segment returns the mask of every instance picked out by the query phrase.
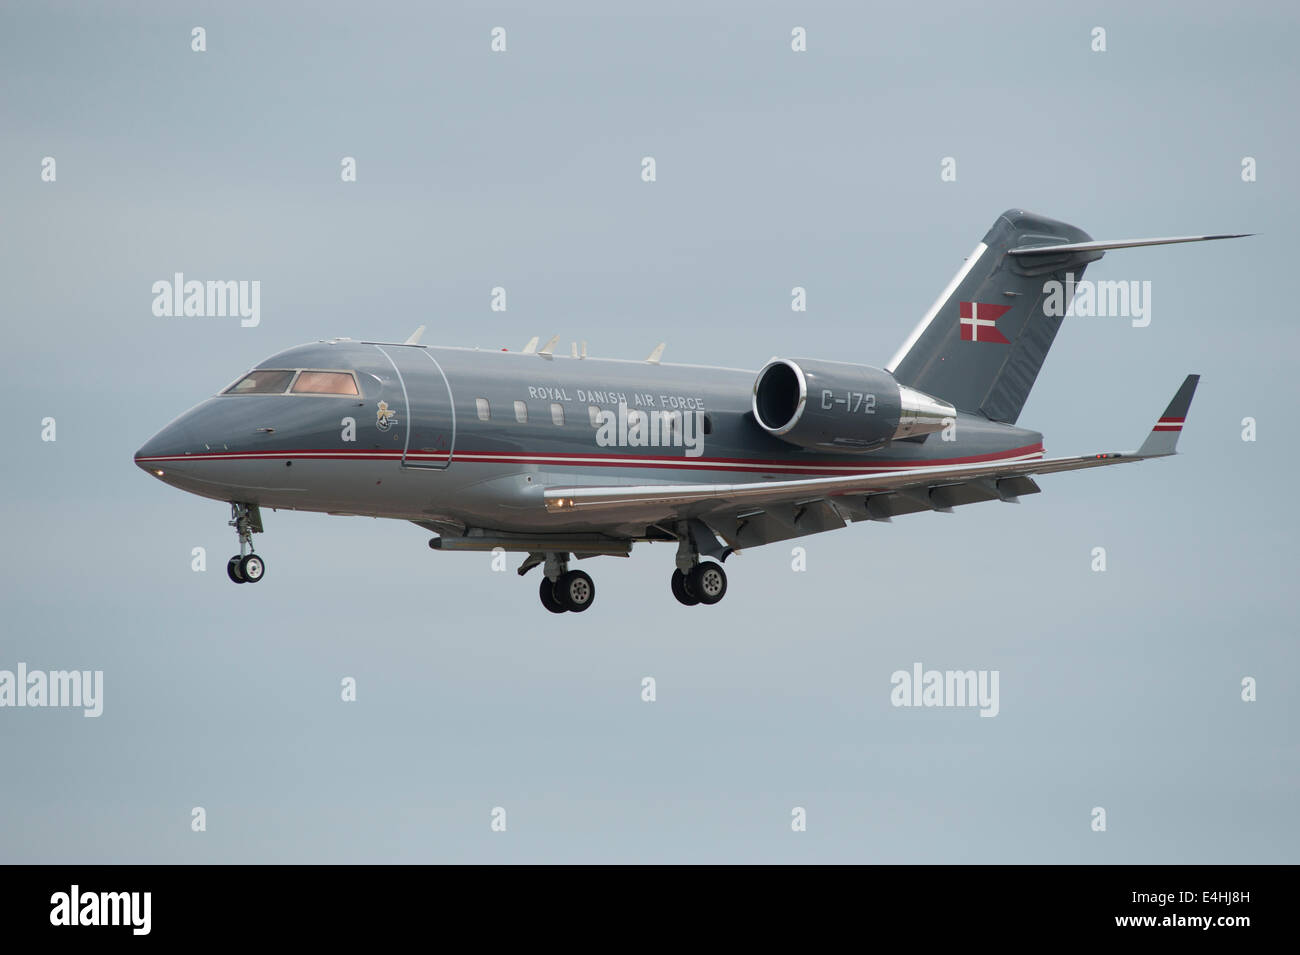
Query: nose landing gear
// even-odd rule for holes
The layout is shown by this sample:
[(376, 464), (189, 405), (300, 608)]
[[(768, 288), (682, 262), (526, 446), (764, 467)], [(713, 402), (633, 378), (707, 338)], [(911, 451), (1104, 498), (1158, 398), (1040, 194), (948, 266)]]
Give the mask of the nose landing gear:
[(265, 561), (253, 552), (252, 534), (263, 530), (260, 514), (259, 506), (231, 502), (232, 518), (228, 525), (236, 529), (239, 542), (240, 553), (230, 558), (227, 563), (227, 573), (230, 580), (238, 584), (259, 582), (265, 574)]

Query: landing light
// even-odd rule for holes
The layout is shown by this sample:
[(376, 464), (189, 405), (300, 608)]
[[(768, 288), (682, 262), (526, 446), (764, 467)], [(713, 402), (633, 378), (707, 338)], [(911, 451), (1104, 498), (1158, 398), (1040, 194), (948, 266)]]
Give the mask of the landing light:
[(163, 477), (165, 472), (161, 469), (154, 469), (152, 473), (159, 477)]

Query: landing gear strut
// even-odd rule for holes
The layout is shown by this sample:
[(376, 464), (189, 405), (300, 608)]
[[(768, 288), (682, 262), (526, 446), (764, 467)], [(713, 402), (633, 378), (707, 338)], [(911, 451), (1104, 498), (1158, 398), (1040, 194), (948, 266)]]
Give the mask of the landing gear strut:
[(595, 589), (593, 579), (582, 570), (568, 570), (568, 554), (547, 553), (545, 557), (545, 572), (539, 587), (539, 596), (544, 607), (552, 613), (573, 612), (584, 612), (594, 603)]
[(227, 576), (235, 583), (258, 583), (265, 574), (265, 561), (253, 552), (252, 533), (263, 531), (258, 506), (231, 502), (232, 518), (228, 524), (235, 529), (238, 537), (240, 552), (227, 561)]

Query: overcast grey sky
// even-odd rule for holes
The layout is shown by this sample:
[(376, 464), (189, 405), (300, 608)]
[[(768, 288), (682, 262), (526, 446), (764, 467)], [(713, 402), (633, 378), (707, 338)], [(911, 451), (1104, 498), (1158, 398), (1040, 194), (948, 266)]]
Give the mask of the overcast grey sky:
[[(5, 337), (1, 669), (103, 669), (105, 712), (0, 708), (0, 862), (449, 861), (1296, 862), (1299, 765), (1293, 545), (1298, 527), (1285, 485), (1300, 464), (1291, 413), (1296, 404), (1297, 10), (1294, 4), (792, 3), (333, 4), (3, 3), (0, 7), (0, 262)], [(601, 588), (591, 613), (550, 616), (537, 605), (536, 578), (490, 572), (488, 555), (435, 554), (411, 524), (282, 512), (266, 515), (267, 581), (236, 589), (221, 566), (235, 547), (226, 507), (161, 486), (134, 467), (130, 455), (158, 428), (274, 350), (332, 335), (401, 340), (422, 323), (429, 343), (517, 348), (534, 335), (586, 340), (593, 355), (638, 358), (666, 340), (666, 360), (757, 368), (773, 354), (884, 364), (998, 213), (1016, 205), (1077, 224), (1099, 239), (1227, 231), (1260, 233), (1235, 242), (1111, 252), (1087, 277), (1152, 282), (1151, 325), (1113, 318), (1068, 319), (1021, 418), (1057, 454), (1135, 448), (1187, 372), (1204, 375), (1176, 459), (1043, 479), (1041, 496), (853, 527), (805, 540), (808, 571), (791, 571), (792, 541), (731, 558), (729, 598), (715, 608), (683, 609), (667, 593), (673, 550), (662, 545), (584, 564)], [(262, 282), (262, 323), (154, 317), (151, 284), (174, 274)], [(890, 674), (920, 661), (928, 668), (999, 670), (1000, 714), (890, 706)], [(808, 289), (808, 313), (790, 312), (791, 287)], [(358, 182), (340, 182), (341, 157), (357, 158)], [(508, 288), (509, 311), (488, 310), (496, 285)], [(507, 832), (489, 831), (492, 807), (508, 810)], [(656, 157), (658, 181), (641, 182), (641, 157)], [(489, 51), (494, 26), (506, 28), (507, 53)], [(641, 702), (642, 677), (657, 679), (658, 701)], [(807, 809), (807, 832), (791, 832), (792, 807)], [(357, 679), (357, 702), (339, 701), (345, 676)], [(1258, 680), (1258, 701), (1241, 701), (1242, 678)], [(793, 27), (807, 28), (807, 52), (791, 51)], [(1107, 572), (1091, 571), (1093, 547), (1107, 548)], [(207, 810), (207, 832), (190, 831), (194, 806)], [(940, 181), (942, 158), (956, 158), (957, 181)], [(1242, 182), (1242, 157), (1255, 158), (1258, 181)], [(56, 418), (57, 441), (41, 441), (42, 418)], [(1258, 441), (1241, 440), (1244, 417), (1258, 420)], [(193, 27), (205, 27), (207, 52), (191, 51)], [(207, 572), (190, 570), (196, 546), (207, 548)]]

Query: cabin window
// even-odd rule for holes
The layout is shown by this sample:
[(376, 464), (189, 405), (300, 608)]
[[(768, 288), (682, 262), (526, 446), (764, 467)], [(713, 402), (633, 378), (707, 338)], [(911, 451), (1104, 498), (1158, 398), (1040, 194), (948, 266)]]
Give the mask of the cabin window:
[(515, 400), (513, 403), (515, 418), (517, 422), (522, 424), (527, 423), (528, 416), (526, 403), (521, 400)]
[(592, 428), (600, 428), (600, 408), (594, 405), (588, 405), (588, 411), (590, 424)]
[(290, 391), (294, 394), (336, 395), (358, 396), (358, 391), (354, 376), (349, 372), (321, 371), (305, 371), (300, 372)]
[(251, 372), (225, 390), (222, 394), (231, 395), (256, 394), (281, 394), (285, 392), (295, 373), (293, 370), (267, 370), (259, 369)]
[(490, 406), (487, 398), (476, 398), (475, 400), (478, 420), (487, 421), (490, 419)]
[(564, 409), (562, 405), (558, 403), (552, 403), (550, 407), (551, 413), (551, 419), (554, 425), (559, 426), (564, 426)]

